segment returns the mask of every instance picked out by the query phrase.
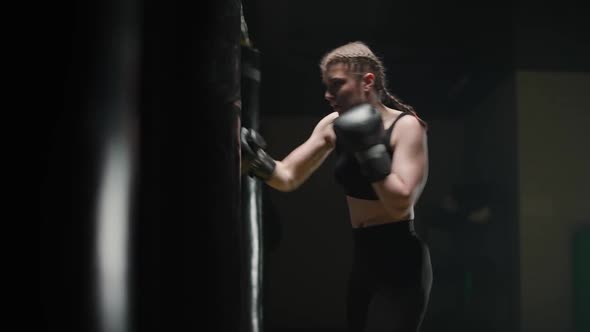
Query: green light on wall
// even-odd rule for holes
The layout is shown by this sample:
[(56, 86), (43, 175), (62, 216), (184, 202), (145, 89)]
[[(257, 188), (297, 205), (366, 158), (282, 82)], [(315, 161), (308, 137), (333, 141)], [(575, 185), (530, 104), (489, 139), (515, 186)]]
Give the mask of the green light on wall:
[(573, 245), (573, 289), (574, 311), (574, 331), (579, 332), (586, 331), (590, 331), (590, 225), (587, 225), (580, 229), (574, 234)]

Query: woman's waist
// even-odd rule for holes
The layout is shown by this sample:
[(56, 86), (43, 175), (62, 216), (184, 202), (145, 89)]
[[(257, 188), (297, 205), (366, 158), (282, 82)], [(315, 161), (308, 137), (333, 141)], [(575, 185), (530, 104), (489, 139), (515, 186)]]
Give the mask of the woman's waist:
[(419, 261), (424, 249), (425, 244), (414, 231), (414, 220), (404, 220), (384, 224), (361, 228), (353, 228), (353, 261), (356, 266), (363, 266), (367, 269), (380, 269), (386, 266), (396, 267), (403, 266)]
[(366, 225), (352, 228), (354, 234), (359, 234), (356, 236), (369, 237), (373, 236), (378, 237), (382, 235), (386, 237), (396, 236), (401, 235), (415, 235), (414, 220), (412, 219), (404, 219), (402, 220), (391, 220), (383, 222), (371, 224)]
[(393, 223), (400, 222), (413, 219), (413, 208), (396, 213), (386, 210), (382, 203), (379, 201), (364, 200), (350, 197), (347, 197), (351, 226), (354, 228), (364, 228)]

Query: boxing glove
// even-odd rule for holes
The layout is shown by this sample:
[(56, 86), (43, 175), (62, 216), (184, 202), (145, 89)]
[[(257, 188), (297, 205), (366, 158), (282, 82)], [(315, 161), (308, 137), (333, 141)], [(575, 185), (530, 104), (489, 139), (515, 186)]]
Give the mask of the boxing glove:
[(241, 148), (242, 161), (241, 164), (241, 173), (266, 181), (272, 176), (276, 163), (265, 151), (266, 143), (262, 136), (254, 130), (242, 127), (240, 132)]
[(360, 166), (361, 173), (367, 178), (369, 182), (375, 182), (383, 179), (390, 174), (391, 164), (391, 156), (388, 154), (386, 146), (383, 142), (385, 131), (380, 113), (371, 104), (360, 104), (342, 113), (333, 123), (333, 128), (337, 139), (337, 143), (345, 151), (354, 155)]

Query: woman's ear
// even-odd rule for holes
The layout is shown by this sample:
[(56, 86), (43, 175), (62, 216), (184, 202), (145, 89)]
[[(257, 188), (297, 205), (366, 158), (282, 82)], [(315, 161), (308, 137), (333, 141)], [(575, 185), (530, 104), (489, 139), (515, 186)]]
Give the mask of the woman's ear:
[(364, 74), (362, 80), (363, 86), (363, 90), (365, 91), (369, 91), (374, 87), (375, 75), (372, 73), (369, 72)]

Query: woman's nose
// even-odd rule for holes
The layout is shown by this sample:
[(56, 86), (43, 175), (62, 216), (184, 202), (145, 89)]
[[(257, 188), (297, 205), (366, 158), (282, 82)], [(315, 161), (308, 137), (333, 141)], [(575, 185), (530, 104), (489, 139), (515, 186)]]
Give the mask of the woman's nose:
[(326, 89), (324, 96), (326, 100), (330, 102), (334, 100), (334, 98), (332, 94), (327, 90)]

